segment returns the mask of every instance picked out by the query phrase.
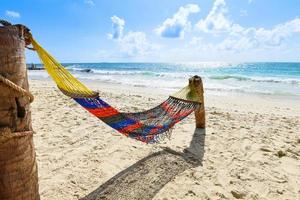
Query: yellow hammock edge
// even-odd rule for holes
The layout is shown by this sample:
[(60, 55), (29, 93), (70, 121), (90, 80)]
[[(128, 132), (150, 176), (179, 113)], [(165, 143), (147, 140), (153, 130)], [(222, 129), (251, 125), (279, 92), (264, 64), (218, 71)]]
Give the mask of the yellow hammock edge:
[(65, 92), (76, 95), (90, 96), (94, 96), (95, 92), (88, 88), (77, 79), (67, 70), (57, 61), (44, 49), (40, 46), (36, 40), (31, 36), (30, 35), (31, 42), (34, 48), (38, 54), (41, 60), (44, 65), (44, 67), (48, 73), (50, 75), (57, 85), (59, 89), (63, 90)]

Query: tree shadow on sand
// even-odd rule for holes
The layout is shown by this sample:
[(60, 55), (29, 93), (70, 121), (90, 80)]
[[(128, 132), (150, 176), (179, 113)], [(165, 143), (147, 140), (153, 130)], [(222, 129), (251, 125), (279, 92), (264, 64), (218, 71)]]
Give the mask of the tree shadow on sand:
[(188, 169), (201, 166), (204, 154), (205, 136), (205, 129), (196, 129), (189, 147), (185, 149), (183, 153), (174, 151), (169, 148), (166, 148), (161, 151), (152, 154), (144, 158), (116, 175), (89, 194), (80, 200), (123, 200), (127, 199), (134, 200), (151, 200), (164, 186), (178, 175)]

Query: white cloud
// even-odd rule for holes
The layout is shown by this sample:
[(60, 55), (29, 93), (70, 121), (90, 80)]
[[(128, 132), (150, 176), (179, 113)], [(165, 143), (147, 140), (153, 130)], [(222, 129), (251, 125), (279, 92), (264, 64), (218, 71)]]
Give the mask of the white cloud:
[(281, 45), (284, 40), (291, 36), (295, 33), (300, 33), (300, 18), (295, 18), (295, 19), (285, 22), (286, 23), (276, 25), (273, 29), (269, 29), (259, 28), (254, 30), (255, 34), (255, 40), (256, 38), (259, 42), (269, 46), (277, 46)]
[(188, 18), (190, 14), (199, 12), (200, 10), (199, 6), (196, 4), (188, 4), (184, 6), (179, 8), (178, 12), (174, 14), (172, 18), (168, 18), (164, 21), (162, 25), (155, 29), (156, 33), (163, 37), (172, 38), (183, 38), (185, 32), (191, 25), (190, 21), (188, 21)]
[[(204, 44), (201, 42), (201, 46), (207, 46), (204, 48), (210, 48), (214, 47), (216, 50), (227, 51), (238, 51), (238, 52), (251, 49), (265, 49), (269, 48), (278, 47), (282, 45), (283, 41), (294, 34), (300, 32), (300, 19), (296, 18), (281, 24), (279, 24), (270, 29), (250, 27), (244, 27), (238, 24), (234, 23), (228, 18), (227, 14), (228, 10), (226, 5), (225, 0), (215, 0), (212, 8), (206, 18), (200, 20), (196, 25), (197, 29), (206, 33), (211, 33), (219, 35), (222, 34), (224, 40), (218, 43), (214, 44)], [(195, 44), (199, 45), (197, 41), (193, 38), (191, 45)]]
[[(285, 48), (286, 41), (291, 37), (300, 32), (300, 18), (296, 18), (276, 25), (270, 28), (245, 26), (237, 23), (229, 18), (228, 9), (224, 0), (216, 0), (208, 14), (194, 26), (199, 31), (191, 33), (194, 37), (190, 40), (189, 44), (178, 46), (171, 48), (155, 44), (148, 39), (146, 33), (138, 31), (126, 31), (125, 26), (125, 20), (115, 16), (111, 17), (113, 28), (113, 32), (109, 34), (111, 39), (115, 42), (117, 52), (112, 53), (109, 57), (115, 57), (115, 58), (140, 60), (152, 58), (164, 60), (194, 60), (223, 59), (231, 60), (248, 59), (253, 60), (261, 58), (266, 59), (272, 58), (272, 55), (280, 55), (284, 50), (293, 48)], [(196, 11), (198, 9), (192, 9), (185, 6), (180, 8), (178, 12), (172, 17), (168, 19), (159, 27), (155, 30), (163, 37), (184, 37), (185, 32), (189, 29), (192, 23), (187, 19), (192, 10)], [(176, 42), (184, 43), (184, 40)], [(294, 47), (298, 46), (295, 43)]]
[(85, 0), (84, 3), (90, 6), (95, 6), (95, 4), (93, 0)]
[(129, 32), (125, 34), (124, 32), (125, 20), (118, 17), (114, 15), (114, 16), (111, 17), (113, 32), (109, 35), (108, 33), (109, 39), (113, 39), (117, 42), (119, 50), (124, 56), (129, 57), (135, 57), (148, 55), (151, 52), (156, 49), (158, 49), (158, 45), (151, 44), (147, 39), (146, 34), (142, 32), (137, 32), (129, 31)]
[(245, 50), (252, 49), (259, 46), (256, 40), (253, 40), (253, 38), (247, 37), (233, 38), (229, 37), (224, 40), (216, 46), (217, 50), (226, 51), (231, 51), (240, 52)]
[(111, 17), (112, 25), (113, 32), (110, 35), (109, 33), (109, 38), (114, 39), (118, 39), (122, 38), (123, 34), (123, 32), (125, 24), (125, 20), (118, 17), (114, 15), (114, 16)]
[(250, 5), (253, 1), (254, 0), (248, 0), (248, 2)]
[(190, 45), (192, 46), (199, 47), (198, 50), (209, 49), (213, 49), (219, 51), (229, 51), (240, 52), (253, 49), (255, 50), (264, 49), (270, 49), (279, 48), (283, 45), (284, 41), (296, 33), (300, 33), (300, 21), (299, 17), (294, 19), (286, 22), (282, 24), (279, 24), (270, 29), (260, 28), (252, 28), (254, 27), (247, 28), (241, 27), (239, 24), (239, 29), (232, 27), (230, 32), (226, 35), (224, 40), (218, 43), (206, 43), (203, 39), (199, 37), (195, 37), (191, 40)]
[[(229, 50), (240, 51), (251, 49), (267, 49), (276, 47), (280, 47), (289, 37), (296, 33), (300, 33), (300, 21), (299, 17), (281, 24), (279, 24), (270, 29), (260, 28), (249, 27), (247, 28), (241, 27), (241, 31), (237, 32), (232, 31), (230, 35), (220, 44), (221, 48)], [(222, 48), (225, 47), (227, 48)]]
[(227, 12), (228, 12), (225, 0), (215, 0), (215, 1), (211, 10), (205, 19), (201, 19), (196, 25), (196, 29), (197, 27), (200, 31), (217, 33), (228, 31), (232, 25), (232, 23), (226, 16)]
[(6, 10), (5, 15), (12, 18), (20, 18), (21, 17), (20, 13), (19, 13), (15, 11)]
[(134, 32), (130, 31), (125, 35), (124, 36), (119, 42), (120, 51), (126, 54), (126, 56), (132, 57), (135, 56), (144, 56), (148, 54), (152, 51), (158, 48), (158, 46), (156, 45), (150, 44), (147, 39), (146, 34), (142, 32)]

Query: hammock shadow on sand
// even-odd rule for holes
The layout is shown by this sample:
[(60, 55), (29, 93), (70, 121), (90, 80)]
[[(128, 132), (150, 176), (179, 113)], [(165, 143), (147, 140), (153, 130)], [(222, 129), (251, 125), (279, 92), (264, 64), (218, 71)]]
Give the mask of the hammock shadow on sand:
[(89, 194), (80, 200), (112, 200), (110, 199), (119, 200), (127, 199), (136, 200), (150, 200), (169, 182), (174, 179), (177, 175), (188, 169), (197, 167), (202, 165), (202, 160), (204, 155), (205, 135), (205, 129), (196, 129), (189, 147), (182, 153), (166, 148), (161, 151), (152, 154), (144, 158), (116, 175)]

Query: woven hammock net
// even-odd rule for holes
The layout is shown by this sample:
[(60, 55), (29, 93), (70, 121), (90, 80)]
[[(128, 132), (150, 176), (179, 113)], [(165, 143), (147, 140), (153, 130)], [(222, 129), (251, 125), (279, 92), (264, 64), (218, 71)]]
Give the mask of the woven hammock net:
[(70, 73), (33, 39), (31, 35), (31, 41), (34, 48), (37, 52), (45, 68), (49, 74), (56, 83), (59, 89), (66, 95), (74, 99), (79, 104), (91, 113), (108, 125), (126, 136), (139, 140), (146, 143), (154, 143), (160, 140), (169, 134), (173, 126), (182, 120), (200, 106), (200, 100), (192, 85), (185, 87), (178, 92), (172, 95), (165, 101), (159, 105), (149, 110), (135, 113), (128, 113), (120, 112), (116, 109), (104, 101), (99, 97), (98, 93), (91, 90), (83, 84)]

